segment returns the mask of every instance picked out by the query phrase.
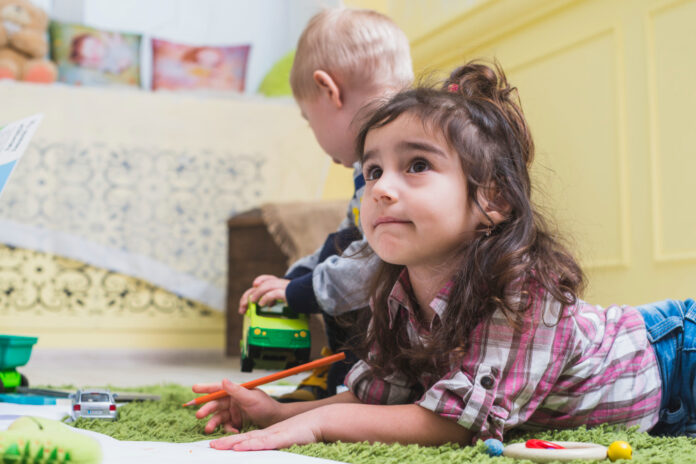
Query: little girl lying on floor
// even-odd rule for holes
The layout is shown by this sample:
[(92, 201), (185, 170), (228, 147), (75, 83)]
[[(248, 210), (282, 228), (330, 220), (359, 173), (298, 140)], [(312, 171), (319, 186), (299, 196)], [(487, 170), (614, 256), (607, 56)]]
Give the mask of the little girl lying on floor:
[(696, 367), (696, 305), (693, 300), (661, 302), (636, 309), (628, 306), (595, 307), (578, 299), (585, 277), (573, 256), (551, 234), (530, 200), (530, 166), (535, 148), (517, 97), (500, 69), (473, 62), (455, 70), (441, 89), (418, 88), (400, 93), (376, 110), (363, 127), (357, 141), (367, 185), (360, 217), (369, 245), (384, 263), (372, 284), (372, 312), (359, 361), (345, 378), (349, 391), (315, 402), (280, 404), (259, 390), (247, 390), (226, 380), (222, 384), (193, 386), (196, 393), (209, 393), (224, 388), (230, 397), (201, 406), (197, 418), (212, 416), (205, 427), (208, 433), (221, 424), (227, 432), (236, 432), (246, 420), (263, 428), (211, 441), (214, 448), (241, 450), (271, 449), (322, 441), (415, 443), (429, 446), (452, 442), (464, 444), (491, 437), (501, 439), (508, 429), (564, 428), (605, 423), (632, 425), (658, 433), (681, 434), (696, 431), (693, 384)]

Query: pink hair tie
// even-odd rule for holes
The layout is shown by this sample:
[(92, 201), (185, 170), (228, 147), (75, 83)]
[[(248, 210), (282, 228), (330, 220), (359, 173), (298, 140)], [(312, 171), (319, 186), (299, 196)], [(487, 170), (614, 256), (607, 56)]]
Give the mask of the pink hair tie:
[(452, 83), (448, 85), (447, 90), (450, 92), (454, 93), (459, 91), (459, 85), (455, 83)]

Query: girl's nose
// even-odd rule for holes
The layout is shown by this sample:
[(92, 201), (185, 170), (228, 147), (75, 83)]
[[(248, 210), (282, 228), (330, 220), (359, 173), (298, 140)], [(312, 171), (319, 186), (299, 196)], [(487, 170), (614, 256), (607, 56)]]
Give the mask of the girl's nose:
[(372, 191), (372, 196), (375, 201), (383, 201), (392, 202), (398, 199), (397, 191), (394, 180), (390, 176), (385, 173), (383, 173), (381, 177), (374, 183)]

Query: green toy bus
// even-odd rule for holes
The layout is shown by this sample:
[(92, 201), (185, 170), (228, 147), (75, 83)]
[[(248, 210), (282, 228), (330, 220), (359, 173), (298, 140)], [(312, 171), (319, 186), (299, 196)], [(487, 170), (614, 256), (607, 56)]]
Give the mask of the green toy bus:
[(242, 338), (240, 342), (241, 352), (241, 372), (251, 372), (254, 367), (277, 368), (283, 369), (295, 366), (309, 361), (310, 354), (311, 340), (308, 315), (295, 313), (283, 302), (278, 302), (274, 305), (260, 307), (251, 301), (244, 317)]

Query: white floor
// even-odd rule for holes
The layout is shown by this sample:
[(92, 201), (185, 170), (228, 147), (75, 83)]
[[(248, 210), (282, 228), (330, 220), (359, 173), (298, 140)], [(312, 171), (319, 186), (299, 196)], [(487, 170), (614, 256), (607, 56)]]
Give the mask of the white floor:
[[(101, 349), (34, 349), (27, 364), (16, 369), (28, 378), (31, 386), (46, 385), (56, 386), (72, 384), (76, 387), (102, 385), (110, 385), (124, 387), (133, 386), (156, 385), (164, 383), (175, 383), (188, 386), (197, 383), (207, 383), (218, 382), (225, 378), (241, 383), (268, 375), (269, 371), (255, 369), (252, 373), (241, 373), (239, 357), (226, 358), (221, 350), (163, 350)], [(283, 379), (295, 385), (308, 374), (300, 374)]]

